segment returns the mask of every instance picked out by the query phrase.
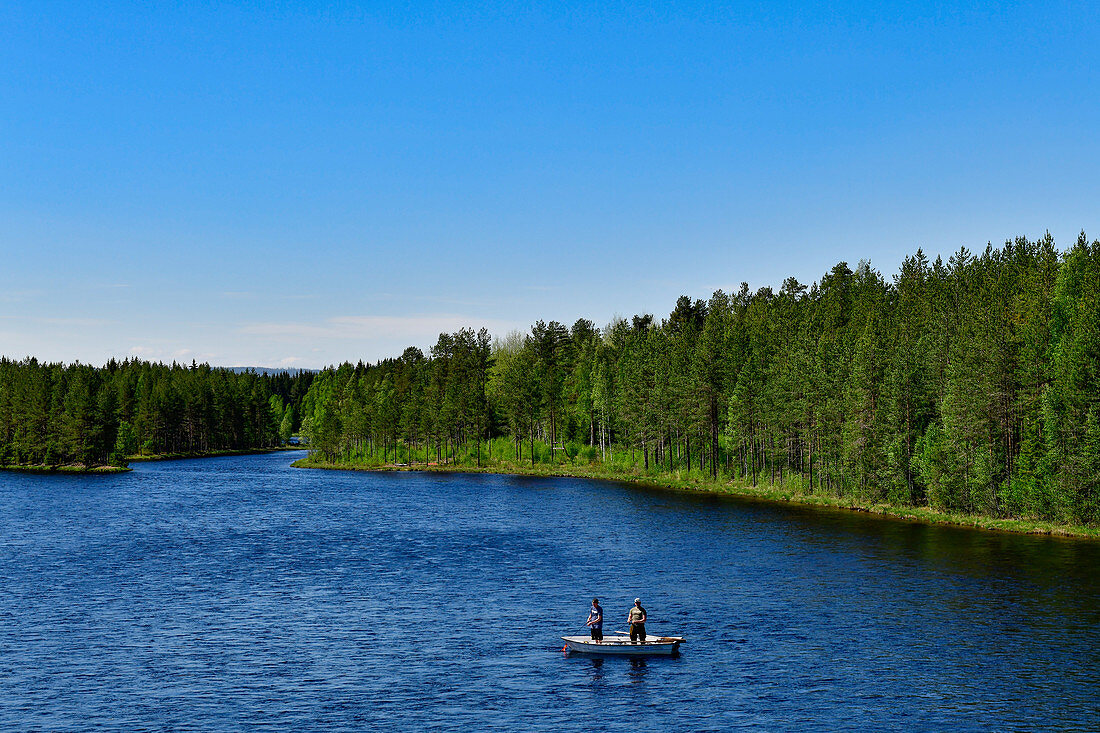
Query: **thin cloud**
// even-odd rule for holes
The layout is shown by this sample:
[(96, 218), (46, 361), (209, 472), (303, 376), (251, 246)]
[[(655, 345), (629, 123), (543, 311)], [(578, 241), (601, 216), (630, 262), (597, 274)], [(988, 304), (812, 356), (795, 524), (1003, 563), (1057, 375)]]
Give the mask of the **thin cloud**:
[(91, 328), (117, 325), (117, 321), (103, 319), (85, 318), (36, 318), (35, 321), (41, 323), (50, 325), (80, 327), (83, 328)]
[(172, 361), (185, 362), (195, 361), (205, 363), (214, 363), (219, 355), (211, 352), (197, 352), (188, 348), (171, 349), (152, 347), (144, 345), (135, 345), (130, 348), (130, 354), (143, 360), (168, 362)]
[(394, 339), (421, 340), (456, 331), (462, 328), (487, 328), (491, 331), (506, 331), (516, 327), (516, 323), (494, 319), (485, 319), (449, 314), (420, 316), (343, 316), (331, 318), (321, 323), (307, 323), (282, 321), (249, 323), (241, 327), (238, 333), (263, 336), (296, 336), (317, 339)]
[(0, 292), (0, 302), (9, 303), (17, 303), (42, 297), (47, 293), (43, 290), (28, 289), (26, 290), (16, 290)]
[(364, 299), (376, 302), (400, 302), (406, 304), (411, 302), (437, 304), (436, 307), (488, 308), (500, 305), (500, 297), (488, 298), (463, 298), (430, 294), (414, 293), (375, 292), (364, 295)]
[(462, 298), (431, 296), (422, 295), (410, 299), (415, 300), (436, 303), (452, 306), (473, 307), (492, 307), (500, 302), (499, 299), (493, 299), (485, 298), (481, 299), (471, 298)]

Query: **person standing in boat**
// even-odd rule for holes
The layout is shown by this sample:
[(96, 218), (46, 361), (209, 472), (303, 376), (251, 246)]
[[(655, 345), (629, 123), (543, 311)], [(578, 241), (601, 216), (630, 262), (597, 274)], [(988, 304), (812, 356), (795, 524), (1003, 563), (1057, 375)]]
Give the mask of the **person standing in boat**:
[(646, 611), (641, 605), (640, 598), (634, 598), (634, 606), (628, 611), (628, 622), (630, 625), (630, 638), (631, 642), (639, 641), (644, 643), (646, 639), (645, 623), (646, 619)]
[(590, 628), (592, 640), (597, 643), (602, 642), (603, 636), (602, 632), (603, 618), (603, 611), (601, 606), (599, 605), (598, 598), (593, 598), (591, 607), (586, 624)]

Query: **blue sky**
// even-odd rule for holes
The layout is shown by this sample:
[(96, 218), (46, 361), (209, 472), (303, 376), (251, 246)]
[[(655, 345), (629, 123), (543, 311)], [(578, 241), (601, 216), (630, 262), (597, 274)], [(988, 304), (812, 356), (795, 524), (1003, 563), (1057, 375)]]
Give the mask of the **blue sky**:
[(441, 330), (483, 325), (499, 336), (541, 319), (607, 321), (645, 311), (666, 316), (680, 293), (705, 299), (717, 288), (778, 286), (787, 275), (812, 282), (837, 262), (867, 259), (888, 276), (919, 246), (932, 256), (1050, 231), (1062, 247), (1100, 230), (1100, 13), (1085, 3), (849, 3), (830, 6), (768, 3), (200, 3), (0, 3), (0, 354), (100, 364), (112, 356), (248, 365), (310, 367), (396, 355), (407, 345), (429, 346)]

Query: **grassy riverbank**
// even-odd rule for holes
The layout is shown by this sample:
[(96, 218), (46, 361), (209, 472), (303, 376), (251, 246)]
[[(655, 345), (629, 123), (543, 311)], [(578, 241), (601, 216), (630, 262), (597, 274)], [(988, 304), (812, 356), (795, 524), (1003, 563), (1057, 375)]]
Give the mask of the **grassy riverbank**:
[(0, 471), (41, 474), (107, 474), (129, 472), (132, 468), (106, 465), (90, 467), (79, 465), (0, 465)]
[(879, 502), (861, 501), (854, 497), (839, 498), (822, 494), (810, 493), (795, 485), (763, 482), (755, 486), (739, 480), (718, 479), (696, 472), (678, 471), (670, 474), (646, 473), (642, 469), (624, 470), (595, 463), (536, 463), (495, 460), (480, 467), (463, 464), (399, 464), (333, 463), (320, 460), (312, 455), (293, 463), (294, 467), (336, 470), (386, 471), (424, 471), (511, 474), (519, 475), (573, 477), (628, 482), (655, 488), (748, 497), (759, 500), (849, 510), (909, 521), (953, 525), (1005, 532), (1069, 537), (1100, 538), (1100, 528), (1028, 519), (1007, 519), (940, 511), (927, 507), (897, 506)]
[(133, 455), (127, 457), (127, 462), (146, 462), (231, 456), (253, 455), (292, 450), (301, 450), (300, 446), (287, 446), (263, 449), (233, 450), (217, 450), (202, 452), (186, 452), (151, 454)]
[[(250, 455), (302, 449), (298, 446), (285, 446), (265, 449), (233, 450), (218, 450), (203, 452), (184, 452), (136, 455), (127, 456), (125, 460), (129, 463), (233, 456)], [(14, 465), (0, 465), (0, 471), (4, 471), (41, 474), (106, 474), (127, 472), (133, 470), (127, 466), (114, 466), (110, 465), (86, 466), (79, 464), (51, 465), (38, 464), (26, 465)]]

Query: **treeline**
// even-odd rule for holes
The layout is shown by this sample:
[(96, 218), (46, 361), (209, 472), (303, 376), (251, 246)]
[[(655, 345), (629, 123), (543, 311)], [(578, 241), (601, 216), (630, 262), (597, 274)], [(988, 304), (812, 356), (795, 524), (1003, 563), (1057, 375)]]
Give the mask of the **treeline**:
[(852, 269), (842, 262), (809, 287), (789, 277), (779, 290), (716, 292), (707, 302), (681, 297), (669, 317), (635, 316), (598, 329), (584, 319), (570, 327), (540, 321), (525, 335), (515, 334), (493, 344), (485, 330), (443, 334), (428, 355), (412, 347), (400, 357), (368, 366), (347, 364), (319, 373), (303, 403), (304, 427), (318, 456), (332, 462), (482, 462), (490, 449), (493, 460), (604, 461), (646, 472), (704, 472), (716, 479), (780, 482), (811, 492), (1000, 517), (1029, 517), (1095, 524), (1100, 518), (1100, 244), (1081, 237), (1068, 252), (1060, 253), (1049, 235), (1035, 242), (1020, 238), (975, 256), (965, 249), (932, 263), (918, 249), (889, 281), (865, 262)]
[(192, 363), (191, 367), (133, 360), (111, 361), (101, 368), (80, 364), (41, 363), (32, 358), (16, 361), (0, 358), (0, 465), (14, 466), (101, 465), (124, 465), (128, 456), (261, 449), (283, 443), (299, 428), (298, 409), (312, 378), (312, 373), (263, 375), (251, 371), (243, 373)]

